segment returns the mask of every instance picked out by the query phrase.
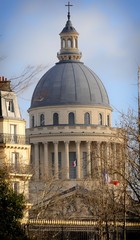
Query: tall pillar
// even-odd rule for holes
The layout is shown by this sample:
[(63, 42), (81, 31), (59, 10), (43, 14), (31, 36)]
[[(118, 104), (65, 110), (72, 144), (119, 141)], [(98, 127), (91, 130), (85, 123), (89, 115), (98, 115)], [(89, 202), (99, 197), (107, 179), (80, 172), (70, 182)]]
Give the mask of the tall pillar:
[(106, 142), (106, 166), (107, 170), (110, 165), (110, 143), (108, 142)]
[(81, 177), (81, 165), (80, 152), (80, 141), (77, 141), (76, 144), (76, 152), (77, 166), (77, 179), (80, 179)]
[(106, 165), (107, 161), (106, 157), (107, 159), (106, 152), (106, 143), (104, 140), (101, 144), (101, 152), (102, 156), (101, 154), (102, 168), (102, 173), (105, 169), (106, 172), (106, 167), (107, 163)]
[(58, 142), (54, 142), (54, 152), (55, 166), (55, 177), (58, 178)]
[(44, 145), (44, 176), (46, 179), (49, 175), (49, 167), (48, 154), (48, 142), (45, 142)]
[(66, 179), (69, 179), (69, 141), (66, 141), (65, 144), (65, 161), (66, 165), (65, 163), (66, 168), (65, 173), (66, 171)]
[[(116, 172), (117, 168), (116, 154), (116, 143), (113, 143), (113, 159), (112, 164), (113, 162), (112, 167), (115, 172)], [(116, 175), (115, 173), (115, 178), (116, 176)]]
[(101, 144), (102, 143), (98, 142), (96, 144), (96, 161), (97, 165), (98, 173), (99, 176), (97, 177), (101, 176), (102, 175), (101, 170), (102, 172), (101, 167), (102, 167), (101, 164), (101, 159), (100, 148)]
[(40, 170), (39, 176), (40, 180), (43, 179), (44, 175), (44, 165), (43, 167), (44, 163), (43, 160), (44, 162), (43, 155), (43, 145), (41, 142), (39, 145), (39, 172)]
[(87, 146), (86, 144), (87, 152), (87, 173), (90, 178), (91, 176), (91, 142), (89, 141), (87, 141)]
[(100, 166), (101, 166), (101, 161), (100, 156), (101, 158), (100, 153), (100, 142), (97, 142), (97, 149), (96, 150), (97, 162), (98, 160), (97, 165)]
[(35, 180), (39, 180), (39, 152), (38, 143), (34, 143), (34, 166)]
[[(122, 144), (118, 143), (117, 145), (116, 156), (116, 161), (118, 173), (119, 171), (122, 175), (123, 177), (124, 171), (124, 163), (123, 165), (124, 162), (123, 161), (124, 157), (123, 159), (123, 154), (122, 150), (123, 148)], [(121, 178), (119, 173), (117, 177), (121, 182)]]

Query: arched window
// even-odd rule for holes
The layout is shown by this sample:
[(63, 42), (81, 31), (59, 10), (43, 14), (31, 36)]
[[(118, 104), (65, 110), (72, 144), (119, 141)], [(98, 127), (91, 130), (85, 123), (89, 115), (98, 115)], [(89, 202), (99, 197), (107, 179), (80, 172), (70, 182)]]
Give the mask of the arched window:
[(75, 117), (73, 112), (71, 112), (69, 113), (69, 117), (68, 121), (69, 125), (74, 125), (75, 123)]
[(54, 113), (53, 116), (53, 125), (58, 125), (59, 123), (59, 117), (58, 113)]
[(72, 44), (71, 39), (68, 39), (68, 48), (71, 48), (72, 46)]
[(63, 38), (62, 43), (62, 47), (65, 48), (66, 44), (65, 40)]
[(107, 126), (110, 126), (110, 117), (111, 116), (107, 115)]
[(99, 125), (103, 125), (103, 118), (101, 113), (99, 113)]
[(34, 127), (35, 125), (35, 119), (33, 115), (31, 118), (31, 127)]
[(45, 118), (44, 114), (41, 114), (40, 117), (40, 126), (44, 126), (45, 124)]
[(87, 111), (84, 115), (84, 124), (89, 125), (90, 123), (90, 115)]

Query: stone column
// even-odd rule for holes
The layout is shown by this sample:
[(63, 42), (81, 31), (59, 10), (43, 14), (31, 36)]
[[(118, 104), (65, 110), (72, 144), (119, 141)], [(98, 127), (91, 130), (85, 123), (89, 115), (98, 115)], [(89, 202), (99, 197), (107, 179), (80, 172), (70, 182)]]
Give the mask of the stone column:
[(89, 141), (88, 140), (86, 145), (87, 151), (87, 173), (90, 178), (91, 176), (91, 142)]
[(80, 141), (77, 141), (76, 144), (76, 154), (77, 166), (77, 170), (76, 168), (77, 172), (76, 175), (77, 173), (77, 179), (80, 179), (81, 177), (81, 165), (80, 152)]
[(38, 143), (34, 143), (34, 166), (35, 180), (38, 181), (39, 179), (39, 152)]
[(44, 176), (46, 179), (49, 175), (49, 167), (48, 154), (48, 142), (45, 142), (44, 145)]
[(105, 152), (106, 148), (105, 150), (105, 143), (103, 140), (100, 144), (100, 155), (101, 167), (101, 171), (103, 171), (105, 167), (105, 156), (106, 158)]
[(108, 142), (106, 142), (106, 167), (108, 170), (108, 166), (110, 165), (110, 143)]
[(69, 141), (66, 141), (65, 144), (65, 167), (66, 167), (65, 171), (66, 175), (65, 173), (66, 179), (69, 179)]
[(113, 158), (115, 162), (115, 166), (116, 164), (116, 151), (117, 147), (116, 149), (116, 143), (113, 143)]
[(97, 142), (96, 156), (97, 160), (97, 166), (101, 166), (100, 152), (100, 142)]
[(96, 161), (98, 172), (98, 177), (102, 175), (101, 171), (103, 171), (101, 169), (102, 165), (101, 164), (101, 160), (100, 147), (101, 143), (99, 142), (97, 142), (96, 145)]
[[(116, 148), (117, 146), (116, 154), (116, 164), (118, 172), (120, 172), (122, 175), (123, 177), (124, 173), (124, 167), (125, 169), (124, 162), (125, 157), (124, 159), (123, 157), (123, 150), (122, 152), (123, 148), (122, 145), (119, 143), (117, 143), (117, 144)], [(120, 182), (122, 177), (121, 177), (119, 173), (117, 177)]]
[(54, 142), (54, 152), (55, 166), (55, 177), (58, 178), (58, 142)]
[[(115, 171), (116, 172), (117, 168), (116, 154), (116, 143), (113, 143), (113, 154), (112, 165), (113, 173)], [(115, 173), (115, 178), (116, 176), (116, 175)]]

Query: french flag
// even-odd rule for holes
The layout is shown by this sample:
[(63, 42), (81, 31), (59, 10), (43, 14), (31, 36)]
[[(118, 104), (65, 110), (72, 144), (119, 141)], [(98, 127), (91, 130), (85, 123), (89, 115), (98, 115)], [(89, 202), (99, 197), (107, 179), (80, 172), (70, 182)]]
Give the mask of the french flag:
[(104, 179), (105, 183), (110, 184), (114, 184), (112, 185), (117, 186), (121, 183), (117, 180), (111, 180), (111, 179), (107, 172), (104, 172), (103, 175), (104, 175)]
[(110, 183), (111, 184), (115, 185), (113, 186), (118, 186), (120, 182), (117, 180), (111, 180)]
[(77, 166), (77, 160), (76, 159), (72, 162), (72, 166), (75, 167)]

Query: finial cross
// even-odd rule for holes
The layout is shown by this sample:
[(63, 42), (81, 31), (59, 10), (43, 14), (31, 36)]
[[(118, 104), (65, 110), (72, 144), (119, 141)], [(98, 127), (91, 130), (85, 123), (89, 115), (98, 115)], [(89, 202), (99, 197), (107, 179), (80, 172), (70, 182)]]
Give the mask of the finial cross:
[(68, 17), (68, 21), (70, 18), (70, 7), (74, 6), (71, 4), (70, 3), (69, 1), (67, 5), (64, 5), (68, 7), (68, 16), (67, 14)]

